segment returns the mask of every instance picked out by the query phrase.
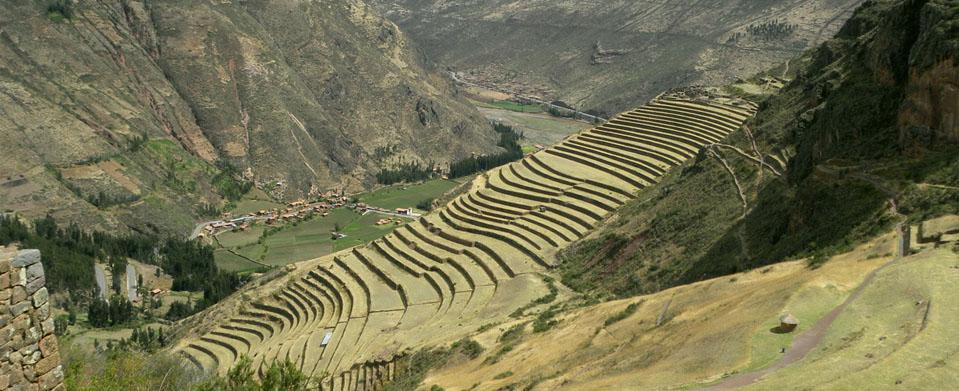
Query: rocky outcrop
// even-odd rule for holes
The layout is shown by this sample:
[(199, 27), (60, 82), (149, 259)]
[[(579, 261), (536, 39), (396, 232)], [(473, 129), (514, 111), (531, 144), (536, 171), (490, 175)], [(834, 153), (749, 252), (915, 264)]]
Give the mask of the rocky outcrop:
[(959, 64), (956, 59), (959, 53), (959, 12), (954, 1), (938, 0), (911, 1), (918, 9), (916, 42), (909, 55), (909, 79), (905, 89), (905, 101), (901, 110), (899, 123), (902, 130), (902, 138), (908, 138), (910, 134), (926, 129), (936, 138), (954, 141), (959, 141)]
[(63, 383), (64, 375), (60, 357), (57, 338), (54, 334), (54, 322), (51, 312), (48, 292), (45, 286), (44, 268), (40, 261), (41, 256), (38, 250), (16, 250), (12, 248), (0, 248), (0, 390), (56, 390), (60, 391), (65, 390)]
[(941, 62), (924, 71), (911, 70), (910, 79), (905, 91), (906, 95), (905, 101), (900, 112), (899, 121), (903, 142), (919, 134), (925, 134), (950, 140), (955, 142), (959, 141), (959, 65), (952, 59)]

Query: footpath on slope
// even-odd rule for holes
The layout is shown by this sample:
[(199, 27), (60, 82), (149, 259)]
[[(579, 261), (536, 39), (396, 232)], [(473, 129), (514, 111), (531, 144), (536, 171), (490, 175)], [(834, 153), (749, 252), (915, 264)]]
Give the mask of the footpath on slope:
[[(875, 279), (880, 272), (900, 262), (903, 258), (898, 257), (867, 274), (867, 275), (856, 289), (850, 294), (846, 300), (821, 319), (810, 329), (796, 337), (790, 347), (779, 361), (769, 367), (755, 371), (738, 374), (725, 379), (719, 383), (701, 389), (705, 390), (728, 390), (746, 386), (755, 383), (763, 378), (805, 358), (813, 349), (819, 347), (833, 323), (846, 310), (849, 305), (859, 298), (862, 293)], [(895, 203), (892, 207), (895, 211)]]
[(704, 390), (729, 390), (749, 385), (772, 373), (803, 359), (807, 354), (820, 345), (834, 321), (841, 315), (850, 304), (855, 301), (868, 286), (872, 283), (879, 272), (897, 263), (901, 259), (897, 258), (874, 270), (867, 275), (862, 282), (849, 296), (844, 302), (835, 308), (808, 330), (795, 338), (791, 346), (777, 363), (769, 367), (756, 371), (739, 374), (726, 379), (717, 384), (702, 388)]

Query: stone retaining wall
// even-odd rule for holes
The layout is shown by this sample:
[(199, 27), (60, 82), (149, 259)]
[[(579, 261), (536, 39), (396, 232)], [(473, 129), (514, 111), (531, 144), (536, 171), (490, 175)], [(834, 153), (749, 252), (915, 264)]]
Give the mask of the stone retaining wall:
[(17, 250), (13, 248), (0, 248), (0, 390), (32, 391), (47, 390), (64, 390), (62, 369), (57, 338), (54, 334), (54, 323), (48, 298), (43, 267), (40, 261), (40, 252), (36, 250)]

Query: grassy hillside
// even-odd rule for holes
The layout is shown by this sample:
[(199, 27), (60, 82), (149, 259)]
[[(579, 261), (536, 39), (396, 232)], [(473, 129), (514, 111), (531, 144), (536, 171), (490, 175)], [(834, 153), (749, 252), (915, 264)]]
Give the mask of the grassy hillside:
[[(800, 349), (792, 343), (811, 331), (828, 313), (851, 297), (851, 293), (866, 280), (869, 273), (883, 267), (827, 328), (821, 343), (803, 360), (772, 373), (747, 389), (794, 389), (808, 387), (830, 389), (892, 388), (898, 384), (911, 389), (936, 389), (956, 381), (956, 363), (949, 358), (957, 346), (950, 326), (958, 312), (947, 304), (956, 300), (959, 292), (949, 281), (959, 263), (959, 255), (951, 250), (927, 248), (919, 254), (890, 263), (896, 235), (891, 232), (832, 259), (820, 269), (809, 269), (803, 261), (788, 262), (667, 290), (658, 293), (574, 309), (556, 317), (558, 324), (542, 333), (527, 325), (512, 338), (512, 348), (493, 362), (489, 359), (504, 347), (504, 335), (515, 325), (528, 324), (529, 318), (483, 330), (473, 337), (482, 353), (474, 357), (454, 361), (424, 377), (423, 387), (487, 390), (510, 388), (534, 390), (575, 389), (688, 389), (719, 383), (733, 375), (774, 367), (784, 356), (781, 350)], [(775, 333), (780, 314), (791, 313), (801, 321), (793, 333)]]
[[(800, 257), (813, 256), (814, 263), (872, 237), (900, 219), (899, 213), (916, 220), (959, 210), (959, 147), (947, 122), (937, 127), (929, 127), (905, 115), (914, 105), (940, 106), (936, 99), (907, 100), (908, 93), (920, 87), (910, 80), (933, 70), (925, 54), (929, 47), (940, 51), (931, 57), (944, 64), (955, 63), (956, 47), (935, 34), (955, 21), (956, 11), (937, 1), (877, 1), (861, 8), (836, 37), (792, 63), (797, 70), (793, 80), (777, 94), (763, 97), (758, 114), (748, 125), (755, 140), (742, 130), (725, 141), (739, 150), (723, 147), (716, 150), (732, 171), (732, 175), (717, 156), (705, 150), (697, 159), (625, 207), (608, 225), (561, 255), (563, 282), (580, 290), (621, 297), (646, 292)], [(744, 156), (761, 157), (768, 165), (760, 171), (758, 161)], [(943, 105), (944, 112), (955, 110)]]

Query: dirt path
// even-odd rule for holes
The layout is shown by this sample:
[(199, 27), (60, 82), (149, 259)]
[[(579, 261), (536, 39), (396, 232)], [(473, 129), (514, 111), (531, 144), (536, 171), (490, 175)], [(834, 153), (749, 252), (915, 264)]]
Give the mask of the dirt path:
[(99, 295), (102, 299), (107, 300), (107, 285), (106, 280), (105, 273), (101, 265), (95, 264), (94, 266), (96, 283), (97, 283), (99, 291)]
[[(302, 159), (304, 164), (313, 174), (315, 178), (318, 178), (319, 176), (314, 168), (310, 165), (309, 161), (305, 155), (303, 151), (303, 147), (298, 138), (296, 137), (294, 129), (290, 128), (291, 135), (297, 146), (297, 150)], [(290, 117), (293, 121), (300, 129), (302, 131), (309, 136), (309, 134), (306, 129), (302, 122), (291, 113), (288, 113)]]
[(127, 287), (128, 301), (133, 302), (139, 300), (138, 287), (138, 276), (137, 272), (135, 268), (132, 264), (127, 264), (126, 271), (127, 283)]
[(845, 310), (852, 302), (856, 300), (871, 283), (879, 272), (896, 263), (898, 259), (889, 262), (869, 273), (862, 282), (849, 296), (846, 300), (821, 319), (811, 328), (795, 338), (791, 346), (779, 361), (771, 366), (761, 370), (739, 374), (726, 379), (717, 384), (702, 389), (705, 390), (729, 390), (749, 385), (765, 377), (802, 359), (811, 351), (819, 346), (832, 324)]

